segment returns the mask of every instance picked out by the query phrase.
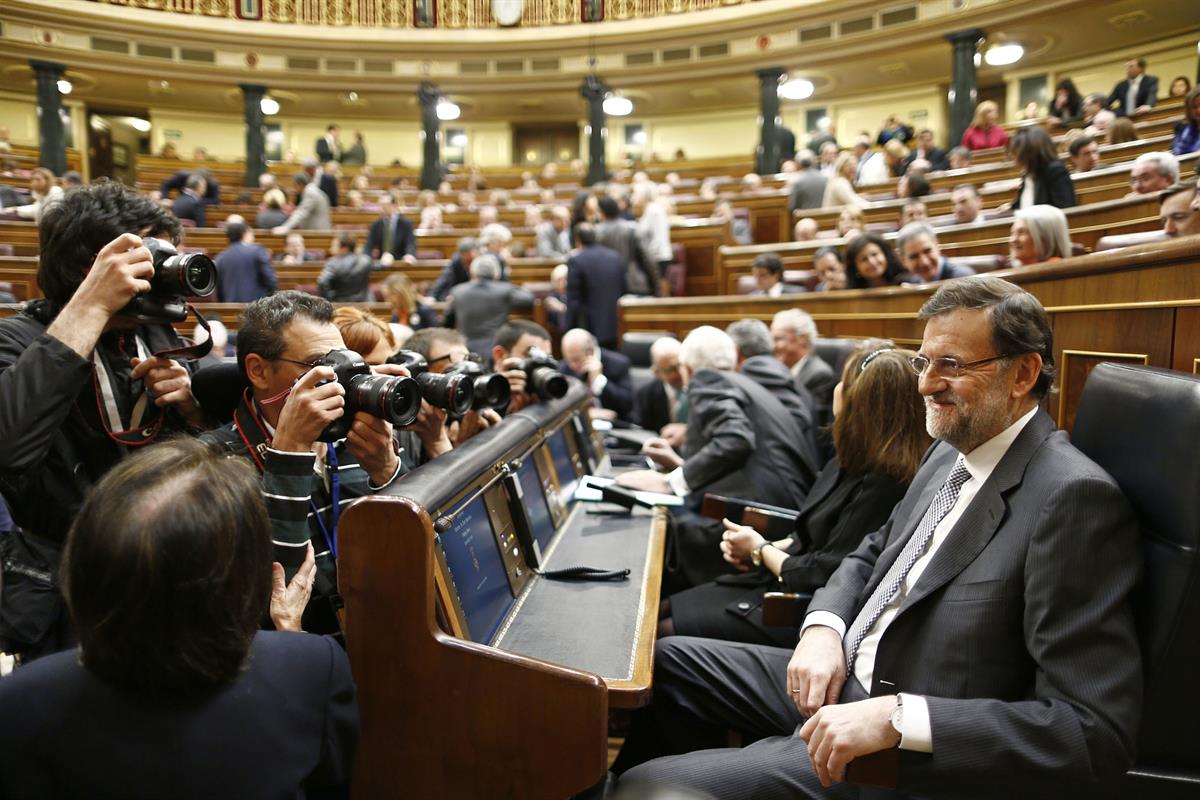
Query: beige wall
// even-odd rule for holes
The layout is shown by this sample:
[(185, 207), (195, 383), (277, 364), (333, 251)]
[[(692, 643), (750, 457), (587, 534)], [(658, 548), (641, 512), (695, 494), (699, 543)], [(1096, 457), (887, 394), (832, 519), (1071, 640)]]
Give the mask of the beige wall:
[(0, 96), (0, 125), (9, 128), (11, 141), (16, 144), (29, 145), (34, 145), (38, 144), (37, 111), (36, 103), (33, 96), (24, 97), (17, 95), (10, 95), (6, 94)]

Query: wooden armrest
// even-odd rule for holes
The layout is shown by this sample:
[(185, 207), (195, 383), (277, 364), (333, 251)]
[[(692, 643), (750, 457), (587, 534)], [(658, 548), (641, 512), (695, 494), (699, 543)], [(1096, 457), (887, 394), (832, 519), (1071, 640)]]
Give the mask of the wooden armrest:
[(813, 595), (802, 593), (766, 592), (763, 597), (762, 607), (764, 624), (769, 626), (788, 627), (799, 627), (802, 623), (804, 614)]
[(855, 784), (894, 790), (897, 786), (900, 756), (900, 748), (891, 748), (856, 758), (847, 765), (845, 772), (845, 781)]

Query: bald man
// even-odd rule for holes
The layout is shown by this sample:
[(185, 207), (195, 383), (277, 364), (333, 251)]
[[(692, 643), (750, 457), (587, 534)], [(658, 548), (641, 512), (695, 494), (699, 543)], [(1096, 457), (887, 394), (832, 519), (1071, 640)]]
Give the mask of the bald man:
[(561, 343), (562, 358), (560, 369), (563, 373), (576, 377), (588, 387), (601, 408), (609, 410), (613, 416), (624, 419), (630, 419), (633, 408), (633, 394), (630, 359), (619, 352), (602, 348), (591, 333), (578, 327), (564, 334)]

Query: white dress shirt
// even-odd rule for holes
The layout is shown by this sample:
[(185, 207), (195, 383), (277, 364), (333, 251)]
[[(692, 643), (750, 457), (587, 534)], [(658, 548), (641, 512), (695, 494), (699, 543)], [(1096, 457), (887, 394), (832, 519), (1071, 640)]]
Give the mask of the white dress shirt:
[(1137, 105), (1136, 101), (1138, 92), (1143, 75), (1139, 75), (1130, 81), (1126, 99), (1126, 108), (1125, 110), (1127, 115), (1132, 115)]
[[(954, 505), (937, 526), (926, 550), (911, 567), (895, 596), (868, 632), (858, 648), (854, 664), (854, 676), (869, 694), (871, 690), (876, 655), (880, 640), (906, 598), (932, 560), (937, 551), (1022, 430), (1039, 410), (1036, 406), (1004, 430), (960, 459), (971, 475), (961, 488)], [(932, 736), (927, 702), (923, 696), (901, 693), (903, 712), (901, 749), (932, 753)], [(849, 623), (831, 612), (816, 611), (807, 615), (801, 632), (814, 625), (824, 625), (834, 629), (841, 637), (845, 636)]]
[(1028, 209), (1035, 205), (1036, 181), (1032, 174), (1027, 174), (1024, 179), (1024, 184), (1020, 200), (1019, 207), (1023, 209)]

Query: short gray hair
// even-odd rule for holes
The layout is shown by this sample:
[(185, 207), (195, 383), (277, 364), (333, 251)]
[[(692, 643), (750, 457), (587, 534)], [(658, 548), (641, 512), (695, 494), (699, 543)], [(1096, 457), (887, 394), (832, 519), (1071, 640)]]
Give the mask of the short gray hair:
[(772, 341), (768, 326), (762, 321), (758, 319), (742, 319), (732, 323), (726, 328), (726, 332), (732, 340), (743, 358), (747, 358), (772, 353), (773, 349)]
[(928, 236), (936, 246), (938, 241), (936, 233), (933, 227), (927, 223), (918, 221), (904, 226), (899, 232), (897, 236), (896, 250), (903, 259), (904, 250), (908, 242), (922, 235)]
[(737, 349), (729, 335), (717, 328), (705, 325), (694, 329), (684, 340), (680, 349), (679, 359), (681, 364), (693, 372), (705, 369), (711, 369), (721, 371), (730, 371), (735, 368), (737, 361)]
[(472, 260), (469, 271), (472, 278), (483, 280), (499, 280), (501, 273), (501, 269), (499, 261), (494, 255), (484, 253)]
[(783, 310), (775, 314), (772, 321), (772, 325), (779, 325), (789, 329), (796, 335), (800, 337), (807, 337), (811, 344), (815, 344), (819, 336), (815, 322), (809, 314), (797, 308)]
[(478, 240), (481, 247), (486, 247), (495, 242), (506, 243), (512, 240), (512, 233), (507, 227), (499, 223), (491, 223), (483, 227)]
[(996, 277), (980, 275), (947, 282), (922, 306), (918, 314), (919, 319), (926, 320), (960, 309), (986, 309), (990, 311), (993, 346), (998, 355), (1019, 355), (1032, 352), (1042, 356), (1041, 372), (1030, 394), (1037, 398), (1043, 398), (1049, 392), (1055, 377), (1053, 336), (1049, 318), (1042, 304), (1030, 293), (1012, 283)]
[(1172, 184), (1179, 182), (1180, 171), (1179, 162), (1176, 156), (1168, 152), (1156, 151), (1141, 154), (1135, 161), (1135, 166), (1139, 165), (1152, 164), (1159, 175), (1169, 178)]
[(1035, 205), (1031, 207), (1015, 210), (1014, 219), (1026, 222), (1040, 263), (1055, 257), (1066, 258), (1071, 256), (1072, 250), (1068, 221), (1063, 211), (1056, 207), (1048, 205)]

